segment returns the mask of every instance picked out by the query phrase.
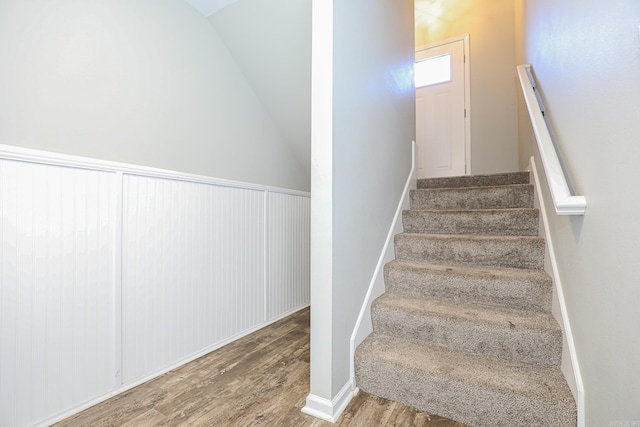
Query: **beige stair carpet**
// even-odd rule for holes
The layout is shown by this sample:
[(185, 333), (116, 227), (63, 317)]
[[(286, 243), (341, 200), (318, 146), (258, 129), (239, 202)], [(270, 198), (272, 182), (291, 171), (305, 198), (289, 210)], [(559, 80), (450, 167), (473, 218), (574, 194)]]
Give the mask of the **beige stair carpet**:
[(526, 172), (418, 180), (418, 189), (411, 192), (411, 209), (403, 213), (404, 233), (395, 236), (396, 259), (385, 266), (385, 293), (371, 305), (373, 332), (356, 350), (356, 384), (364, 391), (473, 426), (576, 426), (576, 408), (574, 399), (560, 370), (562, 351), (562, 331), (551, 314), (552, 280), (543, 270), (545, 243), (538, 235), (538, 212), (533, 206), (533, 187)]

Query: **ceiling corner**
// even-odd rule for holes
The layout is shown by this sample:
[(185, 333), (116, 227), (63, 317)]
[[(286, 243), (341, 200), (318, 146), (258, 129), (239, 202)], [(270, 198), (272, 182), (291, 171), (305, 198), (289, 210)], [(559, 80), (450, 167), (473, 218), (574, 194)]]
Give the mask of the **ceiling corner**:
[(232, 3), (237, 0), (184, 0), (189, 4), (201, 13), (203, 16), (208, 17), (217, 11)]

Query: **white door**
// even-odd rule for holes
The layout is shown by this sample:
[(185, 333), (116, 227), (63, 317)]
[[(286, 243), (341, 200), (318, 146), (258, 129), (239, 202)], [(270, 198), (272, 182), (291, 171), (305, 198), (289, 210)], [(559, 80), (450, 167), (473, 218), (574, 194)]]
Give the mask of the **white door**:
[(418, 178), (453, 176), (465, 175), (468, 171), (465, 96), (465, 58), (464, 39), (416, 51), (416, 143), (417, 147), (416, 162)]

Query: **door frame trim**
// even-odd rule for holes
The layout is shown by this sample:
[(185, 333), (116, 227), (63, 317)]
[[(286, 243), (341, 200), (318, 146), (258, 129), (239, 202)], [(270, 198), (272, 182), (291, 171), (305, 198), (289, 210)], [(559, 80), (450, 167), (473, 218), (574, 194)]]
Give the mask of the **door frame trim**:
[(421, 51), (441, 46), (452, 43), (461, 41), (463, 42), (464, 56), (464, 87), (465, 109), (466, 113), (465, 120), (465, 175), (471, 175), (471, 114), (470, 81), (470, 34), (465, 34), (463, 35), (420, 46), (416, 46), (415, 50), (416, 54)]

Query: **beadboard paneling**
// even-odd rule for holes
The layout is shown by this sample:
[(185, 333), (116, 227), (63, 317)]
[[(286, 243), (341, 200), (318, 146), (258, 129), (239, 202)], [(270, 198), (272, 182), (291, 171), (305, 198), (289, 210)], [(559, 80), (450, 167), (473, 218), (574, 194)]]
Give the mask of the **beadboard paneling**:
[(309, 194), (186, 174), (0, 145), (0, 426), (47, 425), (224, 344), (309, 304)]
[(310, 207), (309, 198), (293, 195), (273, 193), (267, 194), (267, 310), (268, 320), (273, 320), (295, 309), (309, 304), (310, 298), (310, 289), (308, 285), (310, 278), (310, 243)]
[(112, 267), (114, 254), (114, 173), (0, 160), (0, 239), (0, 426), (22, 426), (105, 393), (115, 387), (114, 362), (114, 276)]
[(123, 230), (123, 378), (125, 383), (174, 363), (216, 343), (256, 326), (265, 321), (263, 275), (264, 264), (263, 193), (258, 191), (135, 176), (124, 176)]

